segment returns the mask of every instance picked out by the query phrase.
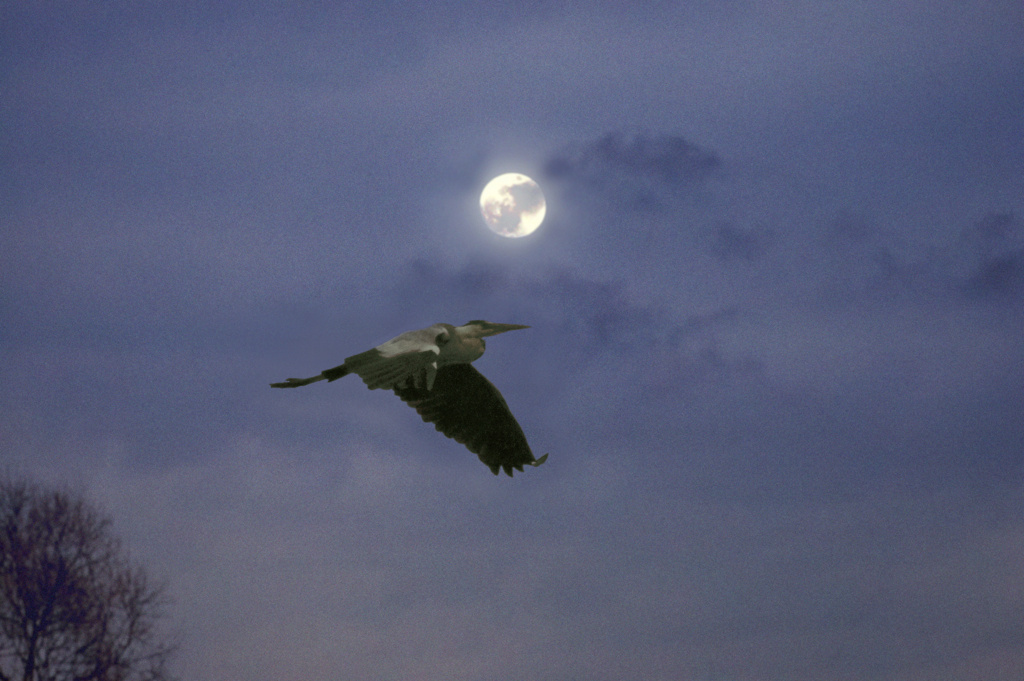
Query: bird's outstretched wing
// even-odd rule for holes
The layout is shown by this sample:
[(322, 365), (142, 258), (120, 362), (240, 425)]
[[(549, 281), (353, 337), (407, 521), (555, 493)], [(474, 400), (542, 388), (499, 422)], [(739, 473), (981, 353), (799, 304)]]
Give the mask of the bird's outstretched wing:
[[(339, 367), (323, 372), (330, 381), (349, 373), (356, 373), (370, 389), (391, 389), (409, 382), (414, 382), (423, 385), (429, 385), (436, 370), (437, 352), (432, 350), (416, 351), (409, 351), (390, 357), (383, 355), (377, 348), (346, 358), (345, 363)], [(329, 375), (334, 372), (338, 375)]]
[(511, 477), (513, 468), (522, 472), (524, 465), (539, 465), (545, 461), (548, 455), (535, 459), (524, 434), (497, 388), (469, 364), (460, 363), (440, 367), (431, 390), (411, 382), (394, 388), (395, 394), (415, 409), (426, 422), (433, 423), (438, 431), (464, 445), (497, 475), (502, 468)]
[(291, 388), (304, 386), (322, 380), (333, 381), (352, 373), (357, 374), (370, 389), (391, 389), (411, 381), (422, 384), (429, 389), (432, 385), (436, 372), (441, 343), (447, 342), (449, 332), (444, 325), (439, 324), (427, 328), (402, 334), (370, 350), (348, 357), (343, 364), (326, 370), (315, 376), (307, 378), (289, 378), (282, 382), (270, 384), (275, 388)]
[(392, 389), (410, 381), (421, 384), (428, 389), (432, 387), (436, 372), (441, 343), (447, 342), (449, 333), (444, 325), (439, 324), (402, 334), (370, 350), (347, 358), (342, 366), (323, 372), (329, 382), (347, 373), (356, 373), (370, 389)]

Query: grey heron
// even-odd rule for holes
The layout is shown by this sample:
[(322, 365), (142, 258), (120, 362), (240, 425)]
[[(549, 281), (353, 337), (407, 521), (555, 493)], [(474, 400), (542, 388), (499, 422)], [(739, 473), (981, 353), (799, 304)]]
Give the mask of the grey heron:
[(547, 458), (547, 453), (538, 459), (534, 457), (523, 432), (498, 389), (470, 364), (485, 352), (485, 337), (528, 327), (523, 325), (490, 323), (482, 320), (473, 320), (461, 326), (439, 323), (423, 329), (404, 333), (368, 351), (348, 357), (342, 364), (308, 378), (289, 378), (285, 381), (271, 384), (272, 388), (296, 388), (322, 380), (333, 381), (351, 373), (358, 375), (369, 388), (392, 390), (401, 399), (416, 410), (425, 422), (433, 423), (438, 431), (464, 445), (497, 475), (502, 468), (511, 478), (513, 469), (523, 472), (523, 465), (540, 466)]

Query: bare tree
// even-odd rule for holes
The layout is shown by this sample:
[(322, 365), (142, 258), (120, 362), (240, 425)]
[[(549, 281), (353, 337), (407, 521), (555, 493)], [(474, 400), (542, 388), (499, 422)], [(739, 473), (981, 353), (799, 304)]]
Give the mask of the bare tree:
[(170, 678), (165, 667), (173, 647), (162, 641), (157, 625), (164, 606), (163, 589), (150, 583), (143, 569), (131, 563), (110, 531), (110, 521), (80, 499), (63, 492), (0, 479), (0, 681), (157, 681)]

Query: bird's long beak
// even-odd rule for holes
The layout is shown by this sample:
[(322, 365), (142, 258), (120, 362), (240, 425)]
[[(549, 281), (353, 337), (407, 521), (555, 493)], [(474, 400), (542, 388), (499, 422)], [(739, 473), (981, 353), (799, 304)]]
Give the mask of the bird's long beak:
[(490, 323), (482, 332), (481, 336), (492, 336), (509, 331), (530, 328), (528, 325), (506, 324)]

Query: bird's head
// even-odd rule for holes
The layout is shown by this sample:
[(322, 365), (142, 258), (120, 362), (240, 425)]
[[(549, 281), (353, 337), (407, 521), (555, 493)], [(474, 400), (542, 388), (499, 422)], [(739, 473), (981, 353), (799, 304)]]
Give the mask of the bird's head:
[(514, 330), (530, 328), (526, 325), (493, 323), (481, 320), (473, 320), (456, 329), (459, 334), (464, 338), (483, 338)]

